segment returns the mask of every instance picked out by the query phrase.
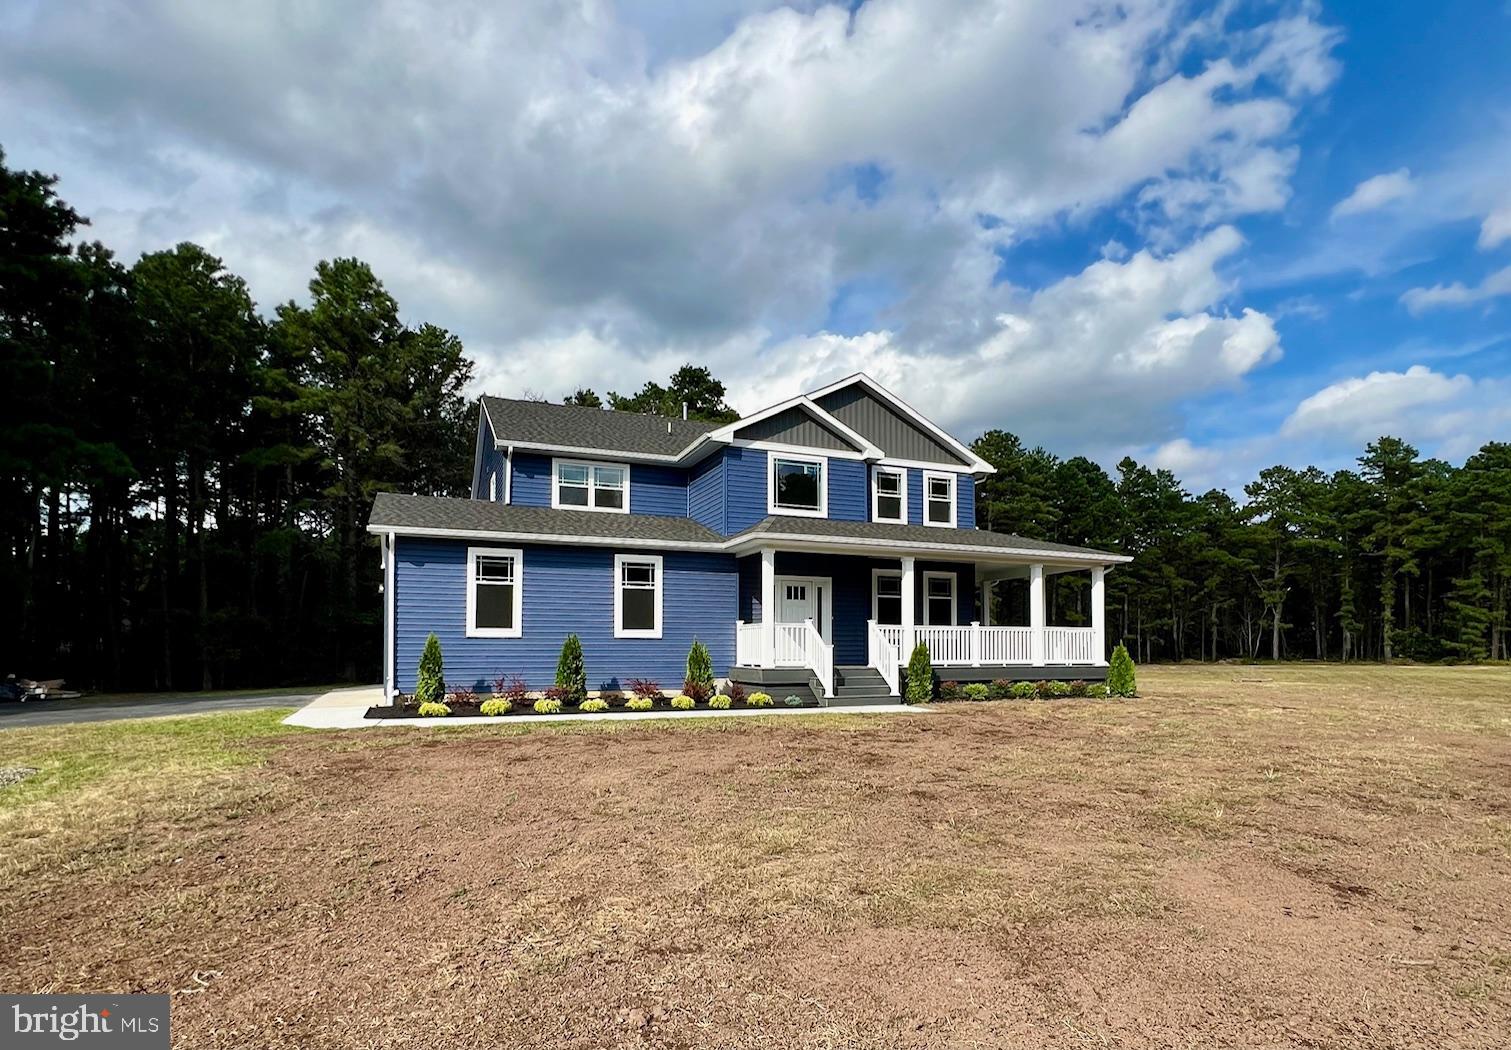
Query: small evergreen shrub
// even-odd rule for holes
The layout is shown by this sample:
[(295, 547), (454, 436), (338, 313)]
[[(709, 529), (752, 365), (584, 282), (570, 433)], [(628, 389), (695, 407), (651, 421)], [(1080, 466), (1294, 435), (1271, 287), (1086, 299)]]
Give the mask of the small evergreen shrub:
[(709, 699), (708, 706), (712, 709), (721, 710), (725, 710), (731, 707), (733, 700), (733, 696), (716, 694)]
[(590, 698), (579, 703), (579, 711), (590, 713), (601, 713), (609, 710), (609, 702), (601, 698)]
[(731, 682), (728, 687), (727, 692), (728, 698), (736, 702), (741, 702), (745, 700), (747, 694), (746, 690), (742, 684), (737, 682)]
[(703, 692), (698, 696), (684, 688), (684, 695), (695, 696), (699, 700), (705, 699), (714, 693), (714, 675), (710, 654), (705, 644), (695, 639), (690, 647), (685, 666), (685, 678), (687, 682), (696, 684)]
[(988, 699), (991, 691), (989, 686), (984, 683), (971, 683), (964, 686), (962, 692), (967, 700), (976, 701), (984, 701)]
[(1124, 644), (1119, 644), (1113, 651), (1109, 664), (1106, 684), (1111, 695), (1122, 697), (1136, 697), (1136, 685), (1135, 666)]
[(415, 697), (419, 703), (440, 702), (445, 692), (442, 649), (438, 637), (433, 632), (428, 635), (419, 661)]
[(696, 706), (696, 702), (693, 697), (684, 694), (680, 694), (671, 700), (671, 705), (674, 709), (681, 710), (691, 710)]
[(653, 709), (655, 702), (649, 697), (637, 695), (627, 701), (625, 705), (626, 709), (634, 711), (648, 711)]
[(574, 703), (579, 703), (587, 697), (586, 676), (583, 653), (579, 637), (574, 633), (567, 636), (562, 645), (555, 677), (555, 685), (567, 690), (567, 699)]
[(1055, 699), (1068, 697), (1071, 692), (1071, 688), (1069, 684), (1063, 681), (1057, 680), (1045, 683), (1044, 696), (1046, 698)]
[(1087, 696), (1091, 698), (1104, 699), (1111, 695), (1108, 688), (1105, 684), (1098, 683), (1089, 686), (1087, 690)]
[(418, 711), (420, 717), (444, 717), (450, 715), (450, 708), (444, 703), (432, 701), (421, 702)]
[(1069, 683), (1069, 696), (1076, 698), (1083, 698), (1087, 696), (1089, 687), (1087, 682), (1080, 680), (1076, 680)]
[(533, 709), (537, 714), (560, 714), (564, 708), (561, 700), (552, 698), (543, 698), (534, 702)]
[(914, 647), (907, 667), (904, 700), (908, 703), (926, 703), (933, 698), (933, 669), (927, 646), (921, 643)]
[(653, 700), (659, 699), (662, 695), (662, 690), (659, 682), (650, 679), (640, 678), (633, 678), (628, 681), (631, 692), (638, 698), (647, 698)]
[(689, 697), (699, 702), (705, 701), (714, 693), (714, 687), (711, 681), (707, 682), (689, 677), (685, 680), (682, 691), (682, 695)]
[(749, 695), (746, 701), (748, 707), (767, 707), (773, 704), (773, 698), (767, 693), (758, 691)]
[(992, 681), (989, 688), (989, 698), (993, 700), (1008, 699), (1012, 694), (1012, 690), (1013, 684), (1010, 680), (1002, 679)]
[(784, 704), (789, 707), (800, 707), (804, 705), (805, 701), (799, 696), (794, 694), (787, 696), (784, 700)]
[(1023, 700), (1037, 698), (1039, 690), (1036, 683), (1028, 681), (1019, 681), (1012, 684), (1010, 688), (1011, 698)]
[(508, 713), (512, 708), (512, 704), (507, 700), (500, 697), (494, 697), (483, 702), (480, 707), (481, 713), (486, 716), (500, 716)]

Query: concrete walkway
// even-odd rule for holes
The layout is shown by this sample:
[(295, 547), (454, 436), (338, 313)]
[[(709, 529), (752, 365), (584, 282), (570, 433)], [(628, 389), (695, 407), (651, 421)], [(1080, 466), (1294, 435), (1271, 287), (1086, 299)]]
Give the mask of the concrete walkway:
[(703, 708), (690, 712), (663, 711), (561, 715), (513, 715), (501, 717), (467, 716), (432, 718), (396, 718), (368, 719), (363, 716), (367, 708), (378, 703), (382, 696), (380, 687), (338, 690), (322, 695), (285, 719), (284, 724), (311, 728), (346, 729), (385, 726), (423, 727), (469, 725), (489, 725), (555, 722), (660, 720), (678, 718), (728, 718), (838, 714), (918, 714), (926, 709), (902, 704), (848, 707), (837, 705), (821, 708), (785, 708), (722, 710)]

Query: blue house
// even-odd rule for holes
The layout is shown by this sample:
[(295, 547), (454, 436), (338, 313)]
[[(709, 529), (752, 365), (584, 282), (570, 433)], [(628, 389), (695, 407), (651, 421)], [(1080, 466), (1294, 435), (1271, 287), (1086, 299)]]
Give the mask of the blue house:
[[(1105, 676), (1104, 573), (1128, 557), (977, 529), (974, 484), (994, 468), (869, 376), (859, 374), (724, 425), (484, 396), (481, 400), (471, 499), (377, 495), (368, 529), (379, 536), (384, 564), (385, 696), (413, 692), (421, 648), (431, 631), (442, 641), (448, 683), (484, 691), (496, 677), (519, 675), (534, 689), (551, 685), (562, 640), (571, 632), (582, 639), (591, 690), (623, 689), (632, 678), (650, 678), (676, 690), (693, 640), (707, 644), (719, 678), (784, 691), (807, 689), (823, 699), (897, 695), (901, 666), (918, 642), (926, 645), (943, 679), (1099, 678)], [(1090, 625), (1052, 627), (1046, 623), (1045, 577), (1069, 571), (1090, 574)], [(993, 586), (1014, 579), (1027, 580), (1027, 624), (992, 624)]]

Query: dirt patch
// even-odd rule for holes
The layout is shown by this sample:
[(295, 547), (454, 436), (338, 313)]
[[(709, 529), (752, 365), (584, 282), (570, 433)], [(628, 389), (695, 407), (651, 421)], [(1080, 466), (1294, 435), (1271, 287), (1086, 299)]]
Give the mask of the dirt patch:
[(1511, 675), (1477, 679), (1485, 699), (1425, 701), (1419, 682), (1396, 702), (1390, 677), (1339, 680), (1326, 688), (1278, 668), (1264, 687), (1182, 669), (1145, 675), (1142, 701), (966, 704), (915, 717), (540, 732), (372, 730), (291, 738), (255, 776), (277, 783), (277, 810), (189, 825), (177, 820), (140, 828), (162, 859), (128, 877), (95, 879), (83, 872), (33, 880), (0, 909), (0, 988), (172, 991), (177, 1045), (302, 1047), (479, 1046), (622, 1047), (1503, 1046), (1511, 1020), (1511, 776), (1511, 711), (1496, 703)]
[(0, 767), (0, 788), (20, 783), (37, 772), (36, 768), (24, 767)]

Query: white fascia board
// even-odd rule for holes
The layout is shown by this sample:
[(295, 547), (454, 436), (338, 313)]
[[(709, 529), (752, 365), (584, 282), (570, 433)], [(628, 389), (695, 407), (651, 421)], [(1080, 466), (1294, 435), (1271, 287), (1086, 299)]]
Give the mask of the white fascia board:
[(952, 435), (863, 372), (858, 372), (825, 387), (808, 393), (805, 397), (815, 400), (852, 385), (859, 383), (920, 425), (967, 460), (972, 473), (993, 474), (997, 470)]

